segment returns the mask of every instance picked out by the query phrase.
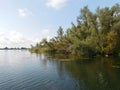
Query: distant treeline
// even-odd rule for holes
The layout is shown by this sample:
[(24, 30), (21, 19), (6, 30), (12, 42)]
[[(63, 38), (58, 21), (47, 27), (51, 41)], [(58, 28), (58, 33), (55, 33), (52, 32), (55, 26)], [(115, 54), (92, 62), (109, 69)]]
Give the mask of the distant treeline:
[(31, 51), (32, 52), (40, 53), (43, 52), (49, 52), (60, 53), (69, 55), (74, 54), (72, 55), (89, 56), (96, 56), (100, 55), (101, 56), (118, 55), (120, 52), (120, 6), (118, 3), (110, 8), (109, 7), (101, 8), (97, 7), (96, 12), (91, 12), (87, 6), (80, 10), (80, 14), (77, 18), (77, 24), (72, 23), (72, 26), (65, 31), (64, 32), (61, 26), (60, 26), (57, 32), (57, 35), (49, 40), (45, 39), (44, 39), (39, 43), (36, 44), (36, 46), (32, 46)]
[(25, 47), (17, 48), (10, 48), (6, 47), (4, 48), (0, 48), (0, 50), (27, 50), (30, 49)]

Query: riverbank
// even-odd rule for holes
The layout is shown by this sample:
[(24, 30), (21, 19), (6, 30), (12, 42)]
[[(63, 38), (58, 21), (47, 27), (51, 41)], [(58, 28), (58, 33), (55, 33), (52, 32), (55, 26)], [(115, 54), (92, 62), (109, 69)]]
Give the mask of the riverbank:
[(111, 7), (99, 8), (94, 12), (93, 12), (86, 6), (82, 9), (80, 10), (80, 14), (77, 18), (77, 24), (72, 23), (71, 27), (66, 30), (62, 30), (64, 29), (60, 26), (57, 31), (57, 35), (54, 37), (48, 40), (44, 38), (38, 43), (34, 46), (31, 47), (30, 51), (33, 52), (40, 53), (47, 52), (58, 53), (67, 55), (71, 55), (87, 57), (97, 57), (102, 56), (106, 57), (113, 56), (120, 56), (120, 17), (120, 5), (118, 4), (116, 4)]

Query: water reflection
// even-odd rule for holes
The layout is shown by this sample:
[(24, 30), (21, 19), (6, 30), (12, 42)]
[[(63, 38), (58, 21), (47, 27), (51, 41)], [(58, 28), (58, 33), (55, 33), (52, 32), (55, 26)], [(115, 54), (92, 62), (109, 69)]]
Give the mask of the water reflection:
[(119, 90), (120, 88), (120, 80), (119, 78), (120, 74), (120, 70), (119, 68), (120, 62), (119, 58), (108, 58), (88, 59), (80, 59), (75, 57), (75, 59), (73, 58), (68, 58), (68, 56), (62, 55), (56, 54), (58, 55), (40, 54), (31, 54), (30, 52), (26, 51), (0, 51), (0, 90)]
[[(60, 62), (58, 65), (58, 71), (60, 71), (59, 75), (63, 74), (62, 71), (64, 71), (64, 70), (69, 73), (70, 76), (76, 80), (76, 83), (78, 80), (79, 84), (79, 88), (83, 90), (119, 90), (120, 88), (120, 81), (119, 77), (120, 73), (120, 69), (118, 68), (120, 66), (120, 62), (119, 58), (115, 58), (111, 57), (112, 58), (100, 58), (84, 60), (78, 60), (78, 59), (74, 61), (66, 62)], [(116, 66), (117, 65), (118, 67), (117, 68), (112, 66)], [(52, 56), (54, 57), (52, 58), (58, 58), (56, 57)], [(64, 69), (61, 68), (65, 67), (64, 68)]]

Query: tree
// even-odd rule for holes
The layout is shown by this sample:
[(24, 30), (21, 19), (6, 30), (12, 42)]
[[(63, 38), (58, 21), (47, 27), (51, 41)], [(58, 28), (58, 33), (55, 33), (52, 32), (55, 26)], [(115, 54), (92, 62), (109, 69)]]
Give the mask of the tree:
[(59, 40), (62, 40), (64, 32), (63, 33), (63, 28), (60, 26), (57, 32)]
[[(112, 54), (110, 55), (116, 54), (116, 50), (118, 50), (120, 51), (120, 14), (120, 5), (118, 4), (117, 4), (110, 8), (109, 7), (101, 8), (98, 7), (96, 11), (94, 13), (89, 10), (88, 6), (86, 6), (82, 9), (80, 10), (80, 14), (77, 18), (77, 24), (76, 26), (73, 22), (71, 27), (67, 29), (65, 33), (64, 32), (62, 27), (61, 26), (59, 27), (57, 32), (57, 36), (53, 37), (50, 41), (48, 41), (45, 39), (44, 39), (39, 43), (41, 44), (37, 44), (36, 47), (39, 51), (41, 49), (44, 51), (54, 51), (58, 53), (64, 53), (77, 55), (88, 56), (94, 56), (99, 54), (102, 55), (108, 54), (108, 55)], [(117, 53), (119, 53), (118, 51)]]

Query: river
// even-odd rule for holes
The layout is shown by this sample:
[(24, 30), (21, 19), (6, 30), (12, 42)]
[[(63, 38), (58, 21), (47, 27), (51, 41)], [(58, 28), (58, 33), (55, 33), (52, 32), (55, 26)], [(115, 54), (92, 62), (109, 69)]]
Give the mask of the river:
[(42, 54), (31, 54), (29, 51), (25, 50), (0, 50), (0, 90), (120, 90), (120, 58), (98, 58), (94, 59), (67, 61), (69, 60), (65, 61), (58, 58), (54, 58), (48, 55)]

